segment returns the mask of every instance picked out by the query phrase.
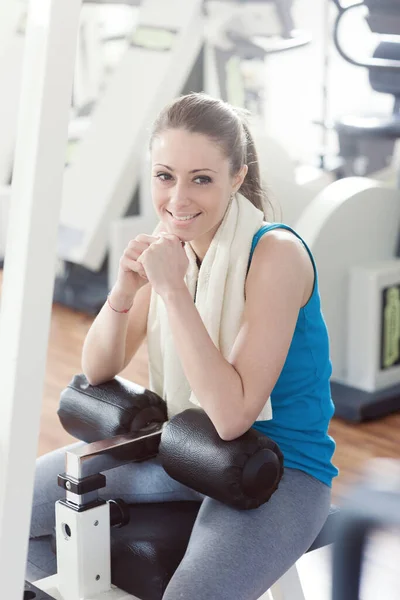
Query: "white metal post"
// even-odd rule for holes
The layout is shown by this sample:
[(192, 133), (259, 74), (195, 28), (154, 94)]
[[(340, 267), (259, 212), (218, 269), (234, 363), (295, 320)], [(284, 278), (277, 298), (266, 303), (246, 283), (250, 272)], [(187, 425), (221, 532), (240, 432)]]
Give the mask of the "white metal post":
[(18, 102), (20, 94), (22, 65), (25, 40), (22, 29), (24, 16), (28, 7), (20, 0), (7, 0), (0, 9), (0, 88), (1, 92), (0, 111), (0, 185), (9, 183), (14, 153), (18, 113)]
[(58, 589), (63, 600), (69, 600), (88, 599), (109, 591), (111, 587), (110, 534), (110, 509), (108, 503), (80, 512), (71, 509), (61, 502), (56, 502), (57, 561)]
[(56, 240), (62, 194), (62, 184), (81, 0), (30, 0), (19, 113), (9, 228), (7, 241), (0, 325), (0, 569), (2, 597), (14, 600), (22, 597), (35, 462), (37, 446), (56, 260)]

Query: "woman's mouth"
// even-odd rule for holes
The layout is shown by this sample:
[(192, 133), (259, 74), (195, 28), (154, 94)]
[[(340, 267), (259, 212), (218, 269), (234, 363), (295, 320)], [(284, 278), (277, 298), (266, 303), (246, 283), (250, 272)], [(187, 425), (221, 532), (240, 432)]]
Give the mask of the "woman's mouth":
[(169, 211), (165, 211), (169, 214), (174, 224), (181, 226), (187, 225), (193, 222), (201, 213), (193, 213), (185, 215), (175, 215)]

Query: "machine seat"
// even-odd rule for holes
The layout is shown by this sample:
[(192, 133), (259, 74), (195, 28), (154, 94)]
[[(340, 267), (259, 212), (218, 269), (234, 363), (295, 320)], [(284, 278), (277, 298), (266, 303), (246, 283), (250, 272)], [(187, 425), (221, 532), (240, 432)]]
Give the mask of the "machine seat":
[[(119, 529), (111, 529), (111, 575), (113, 584), (142, 600), (160, 600), (173, 574), (184, 556), (191, 532), (200, 506), (200, 502), (171, 502), (167, 503), (134, 504), (129, 506), (130, 514), (130, 523)], [(332, 543), (338, 517), (340, 513), (338, 507), (332, 506), (329, 515), (321, 531), (308, 551), (314, 550)]]
[(384, 116), (356, 116), (352, 115), (342, 117), (336, 122), (335, 127), (339, 134), (343, 134), (347, 136), (362, 137), (369, 138), (376, 137), (394, 140), (400, 138), (400, 114), (392, 114)]

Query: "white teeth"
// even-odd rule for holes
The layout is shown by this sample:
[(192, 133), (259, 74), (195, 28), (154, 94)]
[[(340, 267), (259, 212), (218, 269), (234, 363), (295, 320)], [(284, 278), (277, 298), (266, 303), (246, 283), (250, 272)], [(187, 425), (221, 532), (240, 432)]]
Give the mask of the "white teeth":
[(189, 220), (195, 217), (199, 213), (195, 213), (197, 214), (189, 215), (184, 217), (180, 217), (173, 215), (173, 217), (177, 220), (183, 221), (185, 220)]

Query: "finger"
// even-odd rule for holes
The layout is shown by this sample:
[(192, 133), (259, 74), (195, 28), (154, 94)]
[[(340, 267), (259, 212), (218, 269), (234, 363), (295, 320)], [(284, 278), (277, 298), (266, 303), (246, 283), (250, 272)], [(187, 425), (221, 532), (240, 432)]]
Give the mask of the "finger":
[(149, 246), (136, 244), (135, 246), (129, 247), (126, 248), (123, 255), (124, 256), (131, 259), (136, 260), (149, 248)]
[(153, 232), (153, 236), (158, 236), (162, 232), (167, 232), (167, 229), (165, 224), (161, 221), (156, 227), (154, 231)]
[(160, 238), (153, 238), (153, 243), (140, 242), (133, 240), (130, 242), (124, 252), (127, 256), (135, 260), (140, 256), (147, 250), (151, 248), (152, 245), (158, 242)]
[(148, 248), (151, 244), (156, 242), (159, 238), (151, 237), (151, 240), (147, 239), (148, 240), (143, 240), (143, 239), (140, 235), (141, 239), (140, 240), (136, 239), (132, 240), (130, 240), (126, 248), (129, 249), (139, 250), (142, 252), (143, 250)]
[(135, 238), (136, 241), (149, 245), (154, 242), (157, 241), (158, 237), (159, 236), (154, 235), (140, 234)]
[(121, 258), (120, 263), (121, 268), (125, 270), (126, 271), (131, 271), (135, 272), (144, 277), (147, 278), (145, 270), (142, 264), (139, 262), (135, 260), (129, 258), (125, 256)]
[(179, 241), (183, 247), (185, 244), (185, 242), (179, 238), (179, 237), (174, 234), (167, 233), (161, 232), (160, 235), (163, 239), (168, 239), (172, 241)]

